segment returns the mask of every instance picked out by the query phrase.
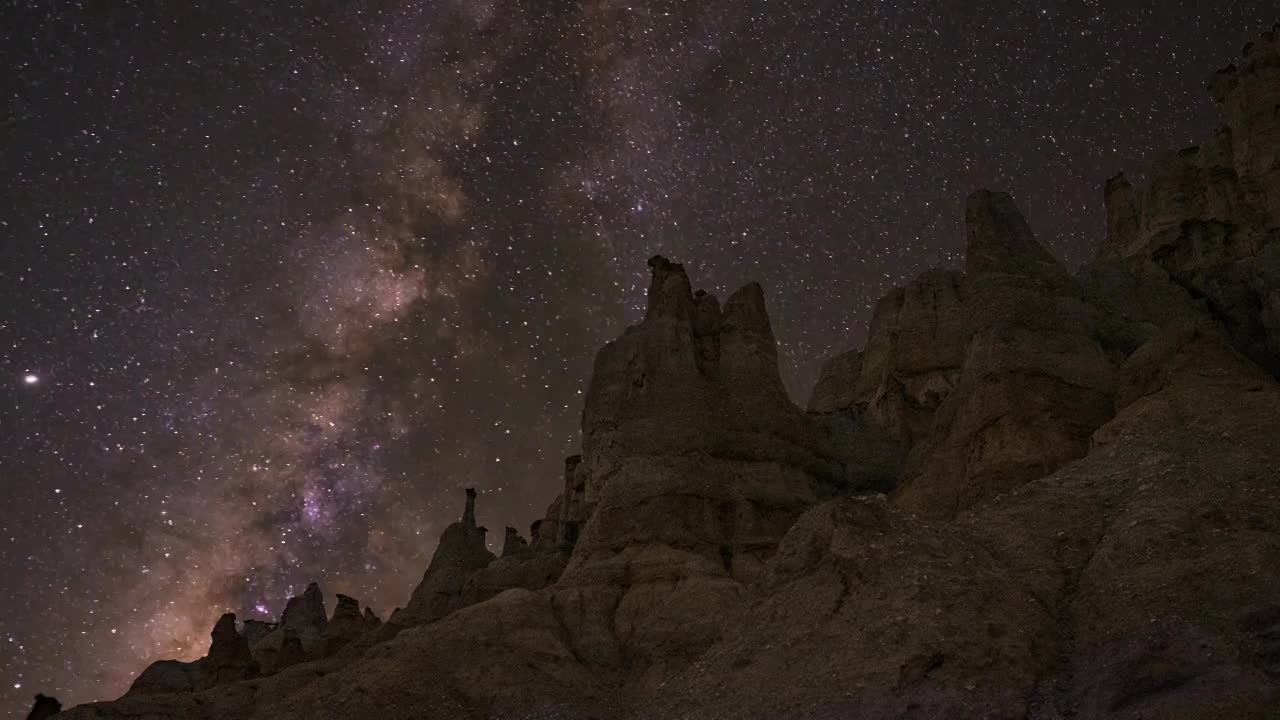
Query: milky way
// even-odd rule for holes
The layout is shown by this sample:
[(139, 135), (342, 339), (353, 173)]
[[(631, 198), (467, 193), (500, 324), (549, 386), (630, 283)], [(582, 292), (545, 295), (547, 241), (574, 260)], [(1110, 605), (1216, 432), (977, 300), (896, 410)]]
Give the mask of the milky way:
[(1206, 134), (1215, 120), (1202, 83), (1275, 16), (1271, 3), (1079, 3), (667, 2), (470, 0), (264, 3), (26, 2), (5, 3), (0, 23), (7, 103), (0, 124), (2, 270), (0, 451), (0, 712), (24, 710), (37, 690), (72, 703), (117, 696), (150, 660), (201, 655), (219, 612), (271, 617), (308, 581), (358, 597), (384, 615), (409, 597), (443, 527), (460, 513), (462, 487), (479, 487), (482, 522), (526, 528), (555, 496), (563, 457), (577, 450), (577, 419), (594, 350), (637, 318), (652, 253), (684, 261), (696, 283), (721, 294), (753, 278), (766, 286), (789, 389), (802, 402), (823, 357), (860, 344), (875, 299), (928, 267), (960, 262), (959, 203), (977, 186), (1013, 190), (1046, 244), (1074, 266), (1101, 232), (1100, 182)]

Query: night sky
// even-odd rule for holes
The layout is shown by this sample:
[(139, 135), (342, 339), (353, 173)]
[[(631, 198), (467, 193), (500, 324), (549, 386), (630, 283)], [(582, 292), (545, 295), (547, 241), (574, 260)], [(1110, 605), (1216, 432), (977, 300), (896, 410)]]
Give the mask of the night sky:
[(25, 711), (36, 691), (73, 703), (118, 696), (149, 661), (200, 656), (219, 613), (273, 617), (308, 580), (357, 597), (384, 615), (408, 599), (444, 526), (460, 514), (463, 487), (478, 487), (481, 523), (526, 529), (559, 491), (563, 457), (578, 450), (577, 424), (594, 350), (639, 317), (652, 253), (684, 262), (695, 284), (723, 295), (753, 278), (765, 287), (790, 391), (803, 404), (823, 357), (861, 344), (875, 299), (928, 267), (960, 264), (962, 199), (977, 187), (1012, 190), (1043, 241), (1073, 267), (1102, 232), (1101, 181), (1203, 137), (1217, 121), (1203, 83), (1276, 18), (1273, 2), (945, 2), (365, 0), (358, 2), (89, 2), (6, 0), (0, 18), (4, 102), (0, 119), (0, 327), (0, 713)]

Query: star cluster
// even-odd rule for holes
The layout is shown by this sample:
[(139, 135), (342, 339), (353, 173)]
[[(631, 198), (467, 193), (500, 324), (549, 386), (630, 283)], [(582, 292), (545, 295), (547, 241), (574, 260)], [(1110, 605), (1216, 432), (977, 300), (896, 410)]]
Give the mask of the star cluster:
[(1268, 2), (914, 2), (406, 0), (184, 3), (23, 0), (0, 9), (0, 46), (8, 77), (0, 134), (2, 272), (0, 291), (0, 712), (24, 712), (37, 690), (73, 703), (117, 696), (150, 660), (202, 655), (218, 613), (271, 617), (309, 580), (357, 597), (386, 616), (416, 585), (442, 528), (459, 514), (462, 487), (479, 487), (482, 521), (527, 528), (556, 494), (562, 457), (577, 451), (577, 420), (594, 350), (638, 317), (647, 281), (644, 259), (659, 252), (686, 263), (696, 283), (722, 294), (753, 278), (766, 287), (789, 390), (802, 403), (824, 357), (861, 343), (876, 298), (922, 270), (961, 262), (960, 203), (977, 186), (1013, 190), (1044, 242), (1071, 266), (1081, 263), (1101, 231), (1100, 181), (1206, 134), (1216, 120), (1202, 81), (1275, 17)]

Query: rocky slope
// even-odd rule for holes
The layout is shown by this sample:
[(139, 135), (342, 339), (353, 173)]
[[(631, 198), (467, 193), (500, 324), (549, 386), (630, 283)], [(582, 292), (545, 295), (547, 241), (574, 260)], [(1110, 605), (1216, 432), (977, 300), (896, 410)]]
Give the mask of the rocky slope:
[(1280, 42), (1271, 31), (1211, 83), (1227, 122), (1207, 144), (1159, 160), (1141, 189), (1118, 177), (1105, 184), (1109, 226), (1093, 260), (1073, 276), (1040, 245), (1009, 195), (980, 191), (967, 201), (967, 257), (963, 272), (931, 271), (879, 302), (865, 348), (830, 360), (804, 412), (783, 391), (763, 290), (749, 284), (722, 303), (692, 286), (684, 267), (655, 256), (646, 317), (598, 353), (582, 419), (583, 454), (566, 460), (564, 488), (526, 539), (508, 527), (501, 558), (488, 552), (470, 491), (460, 521), (447, 528), (418, 589), (386, 624), (343, 595), (331, 618), (315, 585), (290, 602), (279, 624), (218, 622), (208, 656), (194, 663), (156, 663), (121, 700), (73, 708), (57, 718), (945, 718), (1280, 718), (1280, 242)]

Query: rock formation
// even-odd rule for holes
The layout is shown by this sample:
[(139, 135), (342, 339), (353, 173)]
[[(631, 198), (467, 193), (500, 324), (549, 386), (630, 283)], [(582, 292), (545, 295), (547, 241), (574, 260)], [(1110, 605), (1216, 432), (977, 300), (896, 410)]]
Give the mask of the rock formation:
[[(968, 198), (965, 270), (930, 271), (878, 303), (866, 346), (829, 361), (804, 412), (790, 402), (782, 386), (762, 288), (748, 284), (724, 302), (693, 288), (683, 266), (655, 256), (645, 318), (598, 352), (582, 415), (583, 454), (565, 461), (563, 488), (525, 541), (509, 527), (500, 559), (487, 550), (471, 490), (461, 519), (445, 529), (421, 583), (404, 609), (381, 627), (345, 595), (327, 623), (318, 587), (291, 601), (278, 627), (235, 633), (233, 616), (219, 620), (208, 657), (194, 663), (156, 662), (119, 701), (72, 708), (68, 718), (599, 718), (956, 718), (1258, 720), (1280, 717), (1280, 389), (1277, 379), (1277, 166), (1280, 51), (1274, 31), (1248, 49), (1244, 64), (1219, 75), (1212, 86), (1229, 122), (1205, 147), (1162, 160), (1141, 190), (1119, 177), (1106, 183), (1107, 227), (1094, 259), (1073, 275), (1039, 244), (1008, 194), (981, 191)], [(211, 667), (238, 673), (247, 644), (265, 674), (248, 680), (208, 683)]]
[(970, 197), (966, 209), (968, 240), (963, 307), (967, 340), (956, 384), (938, 409), (928, 441), (914, 446), (902, 485), (895, 497), (899, 505), (929, 515), (948, 517), (981, 501), (1043, 475), (1086, 453), (1090, 434), (1112, 415), (1113, 369), (1097, 339), (1091, 316), (1078, 284), (1037, 241), (1008, 195), (982, 191)]
[(1135, 187), (1121, 174), (1106, 183), (1108, 231), (1099, 254), (1139, 267), (1153, 265), (1203, 303), (1239, 350), (1275, 374), (1280, 374), (1280, 253), (1275, 241), (1280, 234), (1280, 155), (1280, 119), (1274, 109), (1280, 102), (1280, 67), (1276, 62), (1278, 35), (1272, 31), (1246, 49), (1243, 64), (1219, 71), (1210, 86), (1211, 95), (1224, 111), (1226, 122), (1207, 143), (1170, 154), (1155, 162), (1145, 187)]
[[(278, 627), (252, 646), (252, 654), (263, 672), (273, 672), (304, 659), (323, 654), (325, 629), (328, 621), (322, 592), (315, 582), (309, 584), (302, 595), (291, 597), (287, 603)], [(287, 655), (283, 651), (289, 646)]]
[(332, 616), (324, 629), (324, 654), (332, 655), (377, 627), (382, 623), (367, 606), (362, 615), (359, 601), (347, 595), (337, 594), (337, 602)]
[(273, 631), (279, 627), (278, 623), (269, 622), (253, 619), (249, 619), (244, 622), (244, 626), (242, 632), (246, 641), (251, 648)]
[(198, 687), (206, 688), (246, 679), (258, 674), (258, 668), (251, 653), (247, 639), (238, 632), (236, 625), (236, 617), (232, 612), (221, 616), (211, 633), (212, 642), (207, 655), (202, 662)]
[(36, 694), (34, 705), (26, 720), (44, 720), (60, 712), (62, 708), (61, 703), (53, 697), (49, 697), (42, 694)]
[(476, 491), (468, 488), (462, 520), (448, 525), (441, 537), (422, 580), (413, 593), (407, 606), (392, 615), (390, 622), (395, 625), (406, 626), (429, 622), (444, 616), (462, 606), (463, 585), (472, 573), (488, 566), (495, 558), (485, 545), (486, 529), (477, 525), (475, 514)]
[(961, 273), (930, 270), (903, 288), (894, 289), (876, 304), (865, 349), (835, 356), (824, 367), (809, 403), (812, 413), (854, 409), (908, 445), (928, 437), (936, 410), (957, 382), (968, 335), (962, 303), (964, 292)]

